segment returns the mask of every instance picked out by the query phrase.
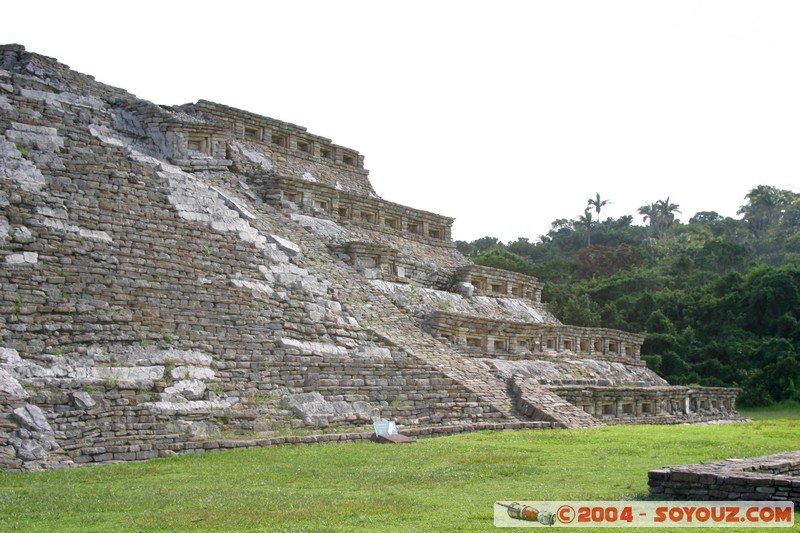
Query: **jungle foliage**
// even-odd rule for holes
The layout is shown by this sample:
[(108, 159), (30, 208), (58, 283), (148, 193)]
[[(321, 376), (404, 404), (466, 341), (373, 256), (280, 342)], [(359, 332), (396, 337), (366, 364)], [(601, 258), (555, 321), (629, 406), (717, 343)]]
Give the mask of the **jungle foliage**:
[(600, 221), (600, 208), (608, 202), (597, 195), (589, 200), (583, 216), (553, 221), (550, 231), (533, 243), (523, 237), (505, 244), (490, 236), (456, 246), (476, 263), (533, 275), (545, 282), (544, 302), (566, 324), (613, 328), (642, 333), (646, 338), (641, 352), (650, 367), (672, 383), (741, 387), (740, 405), (765, 405), (785, 401), (800, 401), (800, 194), (761, 184), (751, 190), (738, 212), (740, 218), (723, 217), (712, 211), (696, 213), (686, 224), (676, 218), (680, 206), (668, 198), (643, 205), (637, 212), (644, 225), (634, 224), (634, 215)]

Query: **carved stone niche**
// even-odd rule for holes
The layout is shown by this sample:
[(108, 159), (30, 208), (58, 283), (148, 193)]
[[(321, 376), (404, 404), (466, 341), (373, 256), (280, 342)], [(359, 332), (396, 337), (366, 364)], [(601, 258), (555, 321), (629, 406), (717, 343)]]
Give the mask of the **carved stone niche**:
[(360, 211), (360, 221), (373, 224), (377, 222), (377, 212), (369, 210), (362, 208)]
[(322, 198), (313, 198), (313, 209), (316, 211), (320, 211), (328, 214), (331, 210), (332, 202), (329, 198), (320, 197)]
[(358, 271), (368, 279), (378, 279), (380, 276), (380, 257), (371, 255), (360, 255), (354, 258), (354, 265)]
[(313, 154), (313, 146), (311, 142), (304, 139), (297, 139), (296, 144), (299, 151), (309, 154)]
[(189, 134), (187, 141), (187, 148), (189, 152), (195, 152), (200, 153), (206, 155), (210, 155), (210, 140), (209, 136), (205, 135), (201, 135)]
[(367, 242), (353, 241), (339, 245), (329, 245), (329, 249), (340, 259), (356, 268), (358, 272), (368, 279), (381, 279), (394, 281), (406, 274), (404, 268), (396, 263), (397, 257), (397, 251), (389, 247)]
[(399, 229), (400, 227), (400, 221), (398, 217), (385, 216), (383, 221), (384, 225), (390, 228), (395, 229)]
[(262, 142), (262, 128), (257, 127), (253, 126), (249, 126), (245, 125), (244, 128), (244, 137), (247, 139), (258, 142)]
[(284, 148), (288, 148), (288, 135), (280, 132), (273, 131), (271, 134), (270, 141), (271, 144)]

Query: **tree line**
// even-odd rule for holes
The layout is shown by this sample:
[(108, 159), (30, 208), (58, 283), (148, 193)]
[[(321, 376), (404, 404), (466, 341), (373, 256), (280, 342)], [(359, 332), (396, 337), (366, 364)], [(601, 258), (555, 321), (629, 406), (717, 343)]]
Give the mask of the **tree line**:
[(505, 244), (492, 237), (456, 242), (458, 249), (476, 263), (533, 275), (545, 282), (543, 298), (550, 310), (566, 324), (620, 329), (645, 335), (642, 354), (649, 367), (674, 384), (741, 387), (740, 404), (753, 406), (784, 402), (800, 402), (800, 194), (768, 185), (758, 185), (747, 194), (736, 218), (721, 216), (713, 211), (698, 212), (685, 223), (677, 219), (681, 207), (669, 198), (643, 204), (636, 214), (601, 220), (602, 208), (611, 202), (598, 194), (588, 200), (583, 214), (574, 219), (556, 219), (547, 233), (533, 242), (523, 237)]

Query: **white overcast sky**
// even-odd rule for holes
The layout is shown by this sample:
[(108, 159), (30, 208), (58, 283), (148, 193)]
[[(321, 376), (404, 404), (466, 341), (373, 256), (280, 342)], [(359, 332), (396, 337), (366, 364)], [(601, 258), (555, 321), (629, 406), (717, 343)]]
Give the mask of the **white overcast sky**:
[(599, 1), (312, 1), (175, 1), (97, 2), (28, 0), (3, 3), (0, 42), (15, 42), (158, 104), (179, 104), (206, 99), (297, 124), (362, 153), (376, 191), (387, 200), (455, 217), (454, 239), (471, 240), (488, 235), (507, 241), (546, 234), (553, 219), (578, 217), (596, 192), (613, 203), (604, 209), (604, 217), (636, 213), (638, 206), (668, 197), (681, 207), (683, 222), (702, 209), (734, 217), (748, 190), (761, 183), (800, 191), (800, 1)]

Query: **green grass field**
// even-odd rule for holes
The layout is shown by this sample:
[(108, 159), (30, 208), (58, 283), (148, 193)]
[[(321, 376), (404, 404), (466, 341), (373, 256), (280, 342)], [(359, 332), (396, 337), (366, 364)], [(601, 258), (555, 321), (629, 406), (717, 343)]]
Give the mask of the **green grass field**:
[(742, 415), (755, 420), (761, 420), (771, 418), (800, 419), (800, 403), (790, 401), (786, 401), (771, 406), (765, 407), (745, 409), (738, 409)]
[(614, 426), (584, 430), (556, 430), (476, 433), (424, 440), (404, 445), (381, 445), (370, 443), (331, 444), (242, 450), (131, 463), (35, 473), (0, 473), (0, 531), (488, 531), (493, 530), (493, 502), (497, 500), (618, 500), (647, 498), (647, 471), (667, 465), (764, 455), (800, 448), (800, 416), (765, 417), (750, 423), (710, 426)]

